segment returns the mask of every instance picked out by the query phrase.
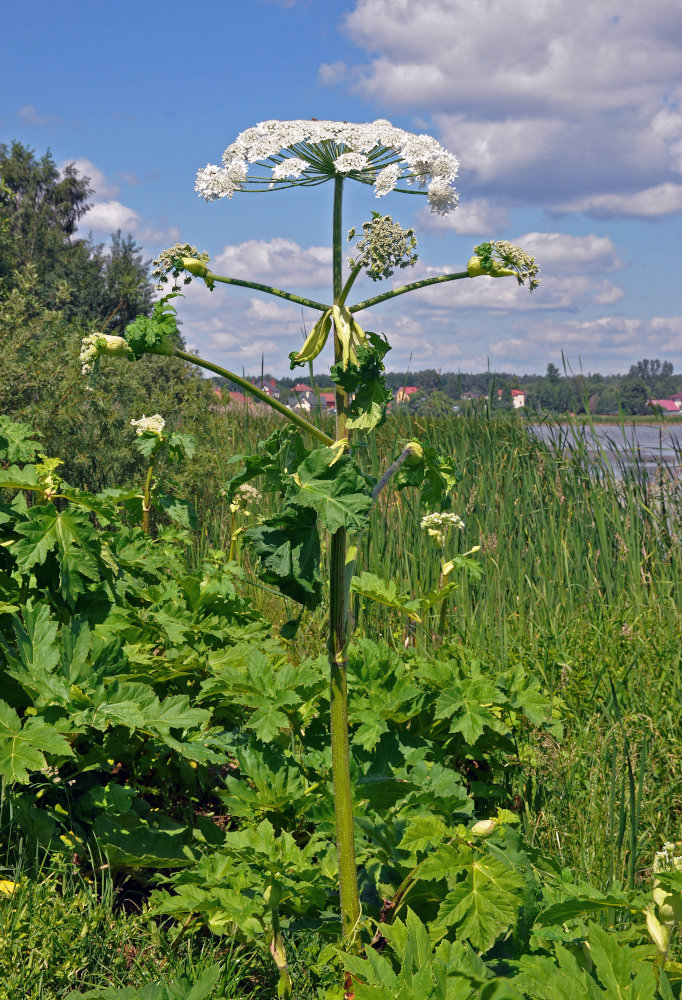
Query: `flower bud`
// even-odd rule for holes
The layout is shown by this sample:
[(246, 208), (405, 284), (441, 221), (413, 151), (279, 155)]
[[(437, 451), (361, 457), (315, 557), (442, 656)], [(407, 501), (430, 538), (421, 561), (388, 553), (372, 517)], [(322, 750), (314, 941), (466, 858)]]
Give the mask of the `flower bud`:
[(405, 459), (405, 465), (409, 467), (417, 466), (424, 461), (424, 452), (420, 443), (415, 441), (409, 441), (404, 450), (408, 453)]
[(128, 357), (132, 359), (133, 353), (130, 346), (123, 337), (98, 332), (84, 337), (81, 344), (80, 358), (83, 374), (88, 375), (92, 372), (95, 361), (101, 356), (116, 357)]
[(493, 264), (489, 269), (485, 269), (482, 265), (481, 258), (475, 255), (470, 258), (467, 265), (467, 274), (471, 277), (486, 275), (494, 277), (510, 276), (516, 274), (513, 270)]
[(659, 887), (653, 889), (653, 899), (656, 904), (659, 918), (666, 923), (679, 923), (682, 919), (682, 893), (678, 892), (670, 893)]
[(492, 835), (496, 828), (496, 824), (494, 820), (483, 820), (478, 822), (472, 827), (470, 832), (473, 836), (481, 838), (486, 838)]
[(670, 928), (659, 922), (652, 909), (648, 909), (646, 913), (646, 921), (647, 929), (659, 952), (665, 955), (668, 951), (670, 939)]
[(190, 257), (182, 257), (181, 260), (183, 269), (197, 277), (204, 278), (208, 272), (208, 267), (201, 260)]

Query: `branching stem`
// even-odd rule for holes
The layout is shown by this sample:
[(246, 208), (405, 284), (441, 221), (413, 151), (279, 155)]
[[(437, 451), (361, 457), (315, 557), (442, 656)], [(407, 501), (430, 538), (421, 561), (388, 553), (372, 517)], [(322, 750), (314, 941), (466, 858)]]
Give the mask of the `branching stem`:
[(187, 362), (198, 365), (223, 377), (237, 385), (247, 393), (280, 413), (302, 430), (306, 431), (324, 444), (328, 446), (334, 443), (334, 439), (277, 400), (271, 397), (247, 380), (230, 371), (192, 354), (176, 349), (173, 355)]
[(240, 279), (221, 276), (208, 272), (207, 277), (213, 281), (245, 287), (270, 294), (322, 312), (326, 311), (329, 307), (328, 305), (265, 284), (259, 283), (244, 279)]
[(470, 277), (467, 271), (454, 273), (432, 277), (413, 282), (363, 301), (350, 307), (350, 312), (355, 313), (413, 290), (437, 284)]

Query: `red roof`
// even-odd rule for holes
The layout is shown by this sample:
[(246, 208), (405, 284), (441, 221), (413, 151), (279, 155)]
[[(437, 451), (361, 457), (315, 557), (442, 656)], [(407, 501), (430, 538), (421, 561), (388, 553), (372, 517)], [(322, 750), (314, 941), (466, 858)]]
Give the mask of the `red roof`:
[(311, 392), (313, 391), (312, 387), (304, 383), (298, 383), (293, 387), (293, 391), (298, 393)]
[(653, 399), (648, 401), (648, 405), (654, 408), (659, 408), (665, 412), (679, 413), (680, 412), (674, 400), (669, 398), (670, 399)]
[(525, 391), (518, 389), (515, 388), (511, 390), (511, 395), (514, 396), (518, 396), (522, 395), (525, 396)]

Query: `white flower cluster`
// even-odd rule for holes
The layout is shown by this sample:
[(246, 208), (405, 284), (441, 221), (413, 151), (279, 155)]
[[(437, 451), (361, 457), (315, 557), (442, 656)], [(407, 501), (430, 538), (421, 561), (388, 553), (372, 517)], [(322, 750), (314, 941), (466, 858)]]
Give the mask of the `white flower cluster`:
[[(341, 175), (374, 185), (376, 196), (380, 197), (395, 189), (400, 180), (425, 188), (432, 211), (445, 215), (456, 207), (458, 199), (453, 182), (458, 173), (459, 161), (431, 136), (407, 132), (384, 120), (362, 123), (308, 120), (279, 121), (271, 119), (246, 130), (225, 150), (221, 167), (210, 164), (198, 171), (195, 190), (208, 201), (224, 197), (231, 198), (234, 192), (245, 187), (281, 186), (290, 178), (289, 184), (316, 183)], [(247, 178), (250, 164), (268, 168), (270, 176)]]
[[(377, 212), (372, 212), (373, 219), (363, 224), (364, 237), (354, 245), (359, 252), (357, 257), (348, 259), (349, 266), (352, 270), (358, 266), (364, 267), (366, 273), (374, 282), (393, 275), (395, 267), (404, 268), (415, 265), (419, 257), (416, 252), (417, 243), (413, 229), (404, 229), (389, 216), (382, 216)], [(351, 229), (348, 235), (348, 241), (353, 240), (356, 234), (355, 229)]]
[(526, 279), (530, 279), (530, 287), (532, 291), (540, 283), (536, 279), (538, 267), (534, 258), (520, 247), (509, 242), (498, 240), (493, 243), (495, 252), (503, 263), (517, 272), (517, 279), (521, 285)]
[(442, 547), (445, 543), (445, 537), (449, 528), (454, 527), (462, 530), (465, 526), (463, 520), (456, 514), (445, 512), (435, 512), (423, 516), (420, 523), (422, 529), (427, 531), (430, 537), (434, 537)]
[(653, 867), (654, 873), (665, 871), (682, 871), (682, 855), (676, 854), (676, 845), (670, 841), (663, 844), (663, 850), (655, 853)]
[(240, 486), (235, 492), (230, 505), (230, 509), (234, 512), (240, 510), (246, 512), (251, 505), (259, 502), (262, 496), (257, 489), (246, 482)]
[(500, 240), (480, 244), (474, 247), (474, 255), (468, 263), (467, 269), (471, 277), (484, 274), (494, 277), (500, 277), (510, 275), (516, 276), (519, 284), (524, 284), (528, 279), (530, 292), (534, 291), (539, 285), (539, 280), (537, 276), (539, 268), (534, 258), (520, 247), (507, 241)]
[(208, 264), (210, 260), (208, 253), (204, 252), (200, 253), (196, 247), (187, 243), (183, 244), (178, 243), (162, 251), (152, 262), (154, 266), (152, 277), (156, 278), (158, 282), (156, 288), (161, 291), (164, 287), (164, 283), (171, 274), (175, 280), (183, 273), (183, 283), (188, 284), (192, 279), (192, 274), (187, 272), (183, 264), (183, 258), (193, 258), (203, 264)]
[(148, 417), (144, 415), (137, 420), (131, 420), (131, 425), (135, 427), (137, 436), (142, 436), (146, 433), (154, 434), (158, 437), (162, 436), (166, 424), (165, 419), (158, 413)]

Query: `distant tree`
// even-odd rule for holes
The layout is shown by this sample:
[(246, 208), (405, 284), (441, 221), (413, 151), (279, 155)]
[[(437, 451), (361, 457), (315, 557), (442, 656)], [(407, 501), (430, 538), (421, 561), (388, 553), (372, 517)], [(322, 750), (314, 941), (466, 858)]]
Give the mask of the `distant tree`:
[(45, 299), (69, 270), (70, 258), (79, 241), (71, 241), (79, 221), (89, 208), (88, 198), (92, 192), (88, 177), (80, 177), (72, 165), (60, 172), (48, 150), (40, 160), (36, 158), (32, 150), (18, 142), (12, 142), (11, 147), (0, 143), (0, 225), (5, 233), (0, 252), (0, 292), (5, 294), (16, 285), (17, 273), (31, 263), (35, 269), (38, 293)]
[(618, 390), (613, 386), (606, 386), (597, 399), (597, 404), (595, 412), (600, 415), (617, 413), (621, 404)]
[(647, 400), (649, 395), (645, 381), (640, 377), (630, 374), (623, 381), (620, 392), (621, 405), (623, 412), (629, 415), (641, 415), (647, 413)]
[(630, 367), (629, 376), (637, 377), (643, 380), (651, 393), (653, 393), (656, 382), (661, 379), (667, 379), (671, 377), (673, 373), (673, 364), (668, 361), (661, 362), (659, 359), (647, 359), (645, 358)]
[(546, 377), (550, 383), (555, 384), (559, 381), (560, 375), (559, 369), (551, 362), (547, 366)]
[(68, 312), (74, 318), (95, 323), (114, 333), (122, 331), (137, 315), (150, 313), (153, 300), (153, 287), (150, 280), (148, 263), (143, 259), (142, 251), (130, 233), (125, 238), (119, 230), (111, 235), (111, 244), (107, 251), (103, 245), (90, 248), (89, 261), (84, 265), (90, 270), (90, 280), (72, 289), (72, 304)]
[(113, 234), (109, 248), (93, 244), (90, 239), (75, 236), (78, 224), (88, 210), (91, 191), (89, 178), (80, 176), (72, 164), (59, 171), (49, 151), (39, 160), (32, 150), (14, 141), (10, 146), (0, 144), (0, 301), (22, 283), (22, 278), (30, 267), (34, 298), (48, 308), (58, 307), (66, 320), (107, 326), (109, 332), (120, 332), (137, 314), (150, 312), (153, 294), (148, 267), (132, 235)]

